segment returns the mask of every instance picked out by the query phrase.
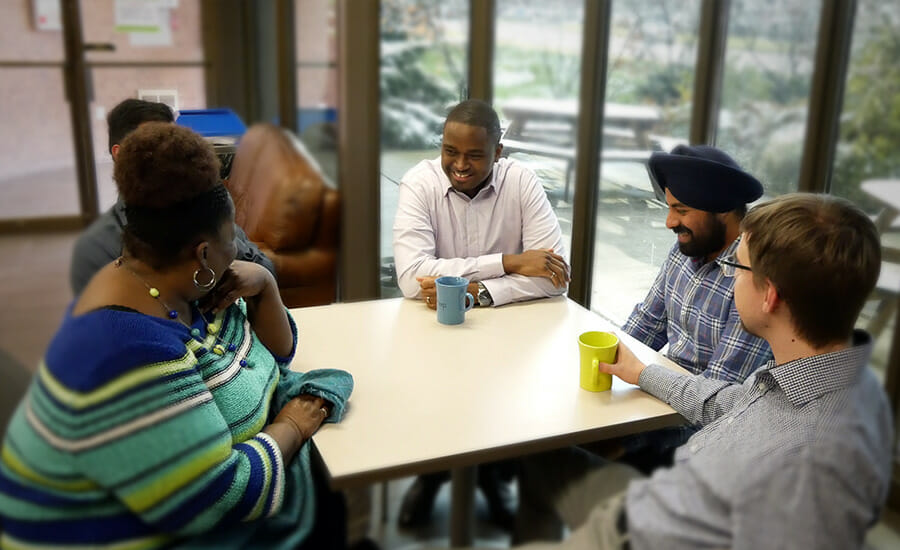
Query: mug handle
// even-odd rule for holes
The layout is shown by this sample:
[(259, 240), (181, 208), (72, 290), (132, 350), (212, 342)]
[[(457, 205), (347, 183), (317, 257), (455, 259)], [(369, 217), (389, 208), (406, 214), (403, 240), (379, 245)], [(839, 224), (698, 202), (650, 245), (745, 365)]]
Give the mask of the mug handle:
[(595, 358), (592, 361), (591, 374), (592, 372), (592, 386), (596, 389), (599, 385), (599, 359)]
[(466, 293), (465, 297), (468, 304), (467, 306), (466, 306), (464, 311), (468, 311), (473, 308), (475, 303), (475, 299), (474, 297), (471, 293), (467, 292)]

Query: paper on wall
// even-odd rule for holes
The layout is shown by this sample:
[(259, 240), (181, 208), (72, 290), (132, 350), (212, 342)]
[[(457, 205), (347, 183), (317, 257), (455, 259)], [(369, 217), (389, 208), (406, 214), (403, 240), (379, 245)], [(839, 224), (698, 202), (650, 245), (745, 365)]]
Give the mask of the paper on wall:
[(35, 29), (37, 30), (58, 31), (62, 29), (60, 11), (60, 0), (32, 0), (33, 14)]
[(129, 41), (132, 46), (172, 46), (171, 9), (176, 8), (179, 0), (115, 0), (115, 31), (129, 33)]

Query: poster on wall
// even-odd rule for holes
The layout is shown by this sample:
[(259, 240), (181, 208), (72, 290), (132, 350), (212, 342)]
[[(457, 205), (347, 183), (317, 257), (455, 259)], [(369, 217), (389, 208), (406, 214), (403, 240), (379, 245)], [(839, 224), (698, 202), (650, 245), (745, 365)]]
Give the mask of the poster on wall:
[(173, 42), (172, 37), (172, 23), (173, 19), (172, 10), (178, 6), (178, 0), (115, 0), (114, 9), (115, 31), (128, 33), (130, 44), (134, 46), (171, 46)]
[(32, 0), (32, 7), (34, 26), (36, 30), (43, 31), (58, 31), (62, 29), (60, 13), (60, 0)]

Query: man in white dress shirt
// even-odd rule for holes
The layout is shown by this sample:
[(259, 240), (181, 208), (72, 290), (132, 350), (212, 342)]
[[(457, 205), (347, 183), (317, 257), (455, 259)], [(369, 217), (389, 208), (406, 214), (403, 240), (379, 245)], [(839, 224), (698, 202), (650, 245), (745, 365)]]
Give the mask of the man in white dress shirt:
[[(499, 119), (491, 106), (479, 100), (467, 100), (454, 107), (445, 120), (440, 158), (418, 162), (401, 180), (393, 243), (398, 283), (405, 297), (423, 300), (428, 307), (436, 309), (435, 277), (460, 276), (470, 279), (469, 292), (477, 296), (476, 305), (486, 307), (564, 294), (569, 281), (569, 271), (560, 226), (539, 180), (533, 172), (514, 161), (499, 157), (502, 150)], [(448, 475), (443, 472), (419, 477), (405, 497), (400, 516), (400, 526), (422, 525), (429, 520), (435, 494)], [(509, 526), (511, 518), (500, 493), (506, 488), (493, 468), (480, 468), (479, 483), (487, 498), (492, 517), (499, 524)]]
[(469, 99), (453, 108), (445, 121), (440, 158), (422, 161), (405, 174), (400, 184), (398, 210), (395, 218), (393, 246), (399, 286), (405, 297), (422, 299), (434, 309), (434, 277), (447, 275), (469, 277), (471, 294), (479, 297), (479, 305), (496, 305), (564, 294), (569, 276), (560, 226), (539, 180), (533, 172), (512, 160), (501, 158), (500, 125), (496, 113), (487, 103)]

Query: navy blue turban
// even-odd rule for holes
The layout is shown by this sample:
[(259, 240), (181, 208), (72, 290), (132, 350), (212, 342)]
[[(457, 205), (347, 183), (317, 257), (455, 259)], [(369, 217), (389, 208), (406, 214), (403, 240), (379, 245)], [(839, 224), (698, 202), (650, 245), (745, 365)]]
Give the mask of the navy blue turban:
[(648, 171), (657, 193), (664, 197), (666, 187), (680, 203), (689, 207), (713, 213), (719, 213), (731, 211), (756, 200), (763, 195), (763, 187), (759, 181), (740, 167), (729, 155), (714, 147), (702, 145), (678, 145), (669, 153), (656, 152), (651, 155), (648, 165)]

